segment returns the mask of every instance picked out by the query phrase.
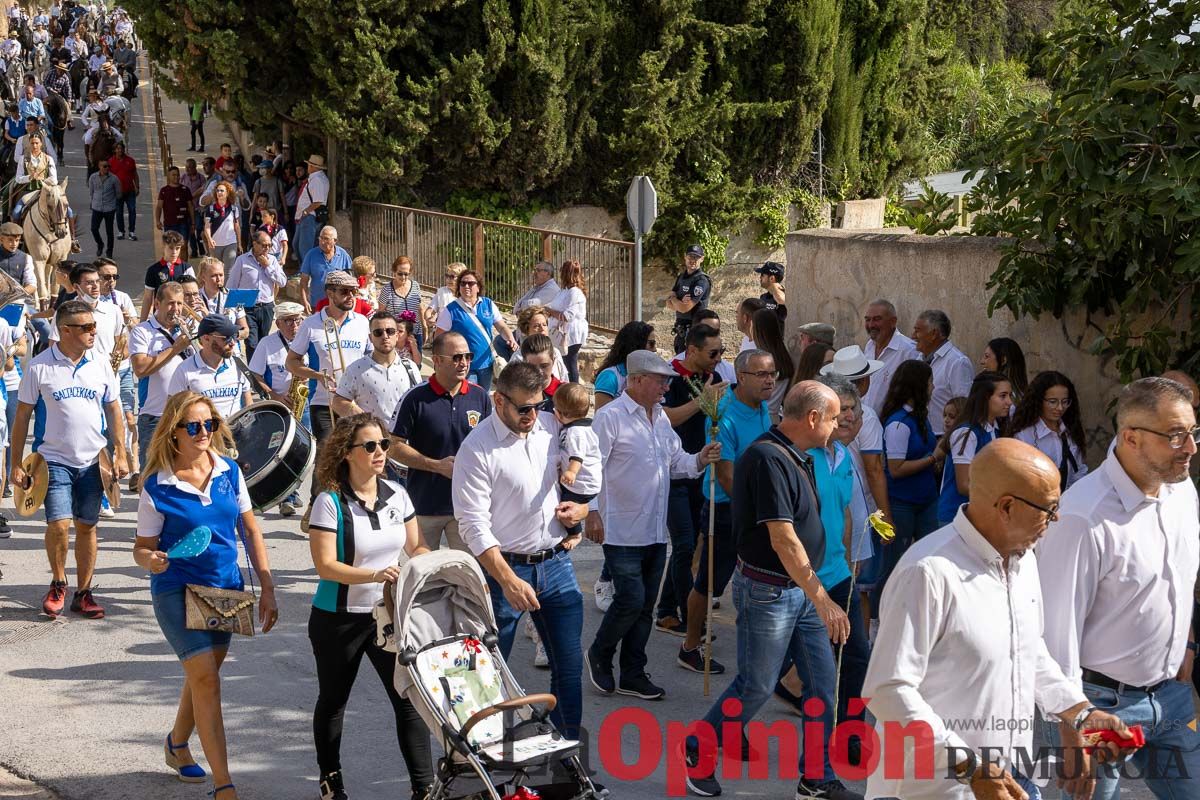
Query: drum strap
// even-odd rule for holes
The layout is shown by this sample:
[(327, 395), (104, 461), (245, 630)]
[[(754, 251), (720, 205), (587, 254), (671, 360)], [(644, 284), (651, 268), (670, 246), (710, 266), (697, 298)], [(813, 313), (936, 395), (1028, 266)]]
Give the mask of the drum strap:
[(259, 376), (251, 371), (238, 357), (232, 355), (232, 359), (238, 370), (252, 388), (262, 399), (271, 399), (270, 391)]

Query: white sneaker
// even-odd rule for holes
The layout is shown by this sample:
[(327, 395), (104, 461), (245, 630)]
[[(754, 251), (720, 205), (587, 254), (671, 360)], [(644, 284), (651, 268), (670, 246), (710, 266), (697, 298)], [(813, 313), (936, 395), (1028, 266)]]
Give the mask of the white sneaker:
[(99, 516), (107, 519), (114, 518), (116, 515), (114, 510), (109, 506), (102, 506), (99, 512)]
[(279, 511), (282, 516), (293, 516), (296, 512), (296, 508), (290, 501), (284, 500), (279, 507)]
[(549, 668), (549, 663), (548, 658), (543, 644), (539, 640), (537, 643), (533, 666), (541, 668)]
[(598, 579), (594, 585), (594, 596), (596, 607), (602, 612), (606, 612), (612, 603), (614, 592), (614, 587), (612, 581), (603, 581)]
[(527, 615), (525, 618), (523, 630), (525, 636), (534, 641), (538, 641), (538, 634), (534, 623), (531, 616)]

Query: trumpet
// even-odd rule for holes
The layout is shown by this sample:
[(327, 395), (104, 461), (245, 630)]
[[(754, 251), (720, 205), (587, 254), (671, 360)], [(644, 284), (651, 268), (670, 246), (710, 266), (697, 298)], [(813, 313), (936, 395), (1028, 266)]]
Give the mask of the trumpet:
[(116, 337), (110, 359), (110, 364), (114, 374), (119, 371), (120, 365), (124, 358), (124, 353), (127, 347), (128, 337), (126, 333), (122, 333)]
[[(338, 358), (338, 367), (329, 370), (329, 377), (336, 384), (337, 379), (346, 372), (346, 364), (340, 338), (340, 333), (337, 322), (327, 319), (323, 327), (326, 343), (326, 350), (331, 360), (335, 347)], [(331, 400), (329, 407), (330, 411), (331, 425), (336, 423), (336, 414), (333, 409), (333, 404)]]

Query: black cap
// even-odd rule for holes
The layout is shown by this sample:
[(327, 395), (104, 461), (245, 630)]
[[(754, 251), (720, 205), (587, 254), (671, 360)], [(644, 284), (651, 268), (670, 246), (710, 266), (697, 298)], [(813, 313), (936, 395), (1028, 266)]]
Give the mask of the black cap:
[(698, 244), (692, 244), (685, 251), (685, 255), (703, 258), (705, 254), (704, 248)]
[(238, 334), (238, 329), (234, 322), (225, 316), (214, 314), (210, 314), (203, 317), (198, 326), (197, 332), (197, 336), (202, 336), (208, 334), (215, 334), (223, 336), (227, 338), (235, 338)]
[(755, 268), (755, 272), (762, 275), (767, 275), (782, 279), (784, 275), (784, 266), (778, 262), (768, 261), (759, 267)]

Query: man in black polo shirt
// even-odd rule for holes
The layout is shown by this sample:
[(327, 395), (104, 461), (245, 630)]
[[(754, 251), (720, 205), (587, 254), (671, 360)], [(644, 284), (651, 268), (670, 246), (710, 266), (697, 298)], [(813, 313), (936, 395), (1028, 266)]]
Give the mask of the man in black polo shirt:
[[(753, 719), (771, 694), (785, 657), (794, 659), (804, 685), (803, 701), (818, 700), (822, 711), (805, 721), (823, 725), (823, 768), (821, 774), (804, 774), (797, 787), (796, 797), (818, 797), (833, 800), (862, 800), (838, 781), (831, 768), (827, 744), (834, 725), (835, 660), (830, 640), (839, 645), (848, 638), (850, 627), (846, 612), (833, 602), (815, 574), (824, 559), (825, 539), (808, 448), (823, 447), (836, 427), (841, 404), (835, 392), (814, 381), (803, 381), (791, 389), (783, 402), (783, 420), (756, 440), (735, 463), (732, 490), (733, 523), (739, 561), (733, 580), (737, 618), (738, 675), (705, 715), (699, 737), (689, 738), (685, 756), (692, 767), (700, 763), (700, 752), (720, 745), (725, 720), (721, 705), (730, 697), (741, 702), (741, 714), (735, 719), (743, 725)], [(722, 789), (713, 775), (686, 778), (689, 790), (702, 796), (717, 796)], [(807, 759), (801, 754), (801, 773)]]
[(152, 311), (155, 294), (160, 286), (169, 281), (177, 281), (182, 275), (194, 275), (192, 267), (180, 257), (184, 244), (184, 238), (177, 232), (169, 229), (163, 233), (163, 258), (149, 266), (146, 273), (140, 315), (140, 322), (146, 321)]
[(451, 498), (451, 480), (455, 453), (470, 431), (492, 412), (491, 398), (481, 387), (466, 380), (472, 356), (465, 338), (457, 332), (446, 332), (435, 338), (432, 345), (434, 373), (427, 382), (412, 389), (405, 395), (398, 412), (393, 434), (396, 446), (393, 450), (394, 457), (409, 468), (407, 488), (413, 501), (421, 534), (426, 544), (432, 549), (440, 548), (443, 532), (450, 547), (469, 552), (460, 536)]
[(786, 294), (782, 284), (784, 276), (784, 266), (778, 262), (768, 261), (753, 270), (760, 276), (760, 287), (764, 290), (759, 299), (763, 302), (765, 308), (775, 311), (781, 320), (786, 319)]
[[(656, 616), (656, 629), (682, 637), (686, 635), (686, 603), (693, 581), (691, 567), (698, 533), (702, 526), (700, 514), (703, 505), (702, 478), (682, 478), (672, 480), (669, 497), (667, 525), (671, 541), (671, 553), (659, 600)], [(704, 323), (690, 329), (682, 359), (677, 358), (669, 362), (676, 373), (669, 386), (663, 401), (665, 414), (679, 436), (684, 452), (698, 454), (706, 442), (707, 421), (693, 395), (692, 386), (705, 386), (708, 392), (720, 392), (723, 387), (721, 378), (714, 371), (724, 351), (718, 331)]]
[(695, 311), (706, 308), (709, 302), (712, 288), (711, 279), (703, 271), (701, 267), (706, 253), (701, 245), (695, 244), (688, 247), (684, 255), (685, 270), (677, 277), (672, 289), (665, 298), (666, 307), (676, 312), (674, 329), (674, 352), (681, 352), (685, 346), (687, 333), (693, 322), (693, 315)]

